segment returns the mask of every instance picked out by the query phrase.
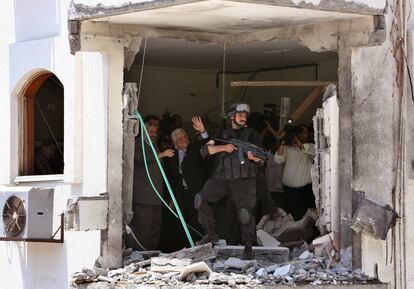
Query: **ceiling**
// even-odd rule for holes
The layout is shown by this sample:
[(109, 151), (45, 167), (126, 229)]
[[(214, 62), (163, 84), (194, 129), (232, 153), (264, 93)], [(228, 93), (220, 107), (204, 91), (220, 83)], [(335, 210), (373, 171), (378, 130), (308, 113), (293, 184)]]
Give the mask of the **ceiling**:
[(120, 24), (127, 24), (136, 25), (143, 28), (159, 28), (198, 32), (208, 32), (222, 34), (230, 34), (234, 35), (247, 32), (269, 28), (281, 28), (285, 27), (312, 24), (317, 22), (334, 21), (356, 18), (362, 15), (355, 14), (298, 8), (276, 6), (233, 1), (213, 0), (170, 6), (160, 8), (140, 11), (106, 17), (96, 18), (92, 21), (101, 21)]
[[(327, 60), (332, 60), (337, 58), (337, 54), (333, 52), (312, 52), (307, 48), (300, 45), (294, 40), (279, 41), (253, 42), (234, 45), (226, 48), (226, 70), (242, 71), (262, 69), (265, 68), (315, 63)], [(147, 41), (147, 48), (145, 60), (145, 66), (152, 66), (182, 68), (212, 70), (216, 71), (221, 70), (223, 63), (223, 46), (217, 44), (209, 43), (189, 42), (184, 40), (165, 38), (149, 38)], [(134, 65), (141, 65), (144, 44), (141, 44), (141, 50), (136, 56)]]

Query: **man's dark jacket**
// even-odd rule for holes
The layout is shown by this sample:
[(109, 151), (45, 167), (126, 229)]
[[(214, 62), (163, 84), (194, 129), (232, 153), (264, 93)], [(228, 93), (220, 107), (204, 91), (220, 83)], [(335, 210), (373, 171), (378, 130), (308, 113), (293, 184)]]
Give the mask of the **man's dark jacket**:
[[(161, 205), (161, 202), (154, 191), (150, 183), (146, 172), (142, 150), (141, 139), (140, 137), (135, 140), (134, 170), (133, 191), (133, 201), (135, 204), (154, 205)], [(159, 193), (162, 194), (163, 192), (163, 179), (159, 168), (156, 161), (156, 156), (153, 155), (151, 148), (148, 143), (144, 142), (145, 146), (146, 158), (149, 171), (153, 182)]]
[[(202, 140), (189, 145), (186, 152), (181, 165), (182, 167), (182, 176), (179, 172), (179, 154), (177, 149), (175, 149), (175, 155), (170, 158), (166, 158), (164, 159), (166, 173), (174, 192), (178, 194), (182, 191), (183, 187), (182, 186), (183, 183), (182, 178), (184, 177), (187, 187), (187, 193), (192, 195), (200, 192), (203, 187), (206, 180), (205, 163), (201, 155), (200, 151), (202, 147), (208, 140)], [(178, 198), (182, 198), (184, 196), (177, 196)]]

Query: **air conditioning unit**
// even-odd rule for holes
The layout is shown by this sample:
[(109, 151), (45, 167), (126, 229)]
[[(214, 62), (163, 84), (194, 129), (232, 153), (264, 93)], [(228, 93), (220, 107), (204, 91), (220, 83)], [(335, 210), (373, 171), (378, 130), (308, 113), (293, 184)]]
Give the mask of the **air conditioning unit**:
[(33, 239), (47, 239), (52, 238), (53, 232), (53, 202), (54, 190), (50, 188), (18, 187), (0, 188), (0, 209), (2, 212), (2, 219), (0, 222), (0, 237), (11, 237)]

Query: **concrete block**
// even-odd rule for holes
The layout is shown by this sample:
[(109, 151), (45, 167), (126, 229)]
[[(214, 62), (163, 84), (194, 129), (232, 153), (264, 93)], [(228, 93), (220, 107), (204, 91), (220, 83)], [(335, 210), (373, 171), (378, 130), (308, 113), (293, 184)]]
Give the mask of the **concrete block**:
[[(284, 247), (265, 247), (253, 246), (252, 248), (255, 259), (260, 260), (265, 259), (276, 263), (280, 263), (287, 262), (289, 258), (289, 249)], [(238, 257), (243, 254), (244, 246), (225, 246), (223, 247), (216, 247), (217, 253), (218, 258)]]
[(68, 230), (80, 231), (97, 230), (103, 230), (107, 229), (108, 225), (107, 219), (108, 209), (108, 195), (103, 196), (83, 197), (72, 198), (68, 200), (68, 204), (65, 213), (65, 229)]

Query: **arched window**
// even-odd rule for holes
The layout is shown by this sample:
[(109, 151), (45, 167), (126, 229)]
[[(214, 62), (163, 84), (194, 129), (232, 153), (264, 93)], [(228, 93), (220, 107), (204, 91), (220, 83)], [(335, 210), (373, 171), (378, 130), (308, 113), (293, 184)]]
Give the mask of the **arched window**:
[(64, 125), (63, 122), (64, 116), (63, 112), (64, 94), (63, 86), (59, 79), (51, 72), (42, 71), (30, 78), (20, 96), (22, 97), (21, 102), (19, 122), (20, 126), (20, 158), (19, 175), (23, 176), (30, 175), (40, 175), (63, 174), (63, 143), (64, 138), (63, 129)]

